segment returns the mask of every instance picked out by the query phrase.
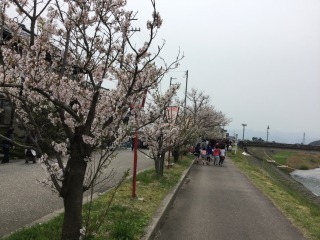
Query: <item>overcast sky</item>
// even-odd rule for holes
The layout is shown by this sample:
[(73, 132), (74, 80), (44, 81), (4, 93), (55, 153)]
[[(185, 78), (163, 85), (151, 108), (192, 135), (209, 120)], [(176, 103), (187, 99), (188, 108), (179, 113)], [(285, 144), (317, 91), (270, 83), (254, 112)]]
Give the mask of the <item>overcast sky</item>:
[[(305, 132), (305, 144), (320, 138), (320, 0), (314, 0), (167, 0), (157, 0), (157, 7), (163, 19), (163, 25), (157, 38), (166, 40), (166, 45), (162, 55), (168, 62), (172, 61), (180, 48), (185, 56), (177, 72), (169, 73), (163, 81), (169, 82), (172, 76), (185, 87), (184, 71), (189, 70), (188, 88), (194, 87), (211, 96), (212, 105), (226, 114), (232, 121), (230, 125), (226, 127), (232, 135), (237, 132), (242, 139), (243, 128), (241, 124), (246, 122), (245, 138), (249, 139), (254, 136), (266, 139), (267, 126), (270, 125), (269, 136), (269, 141), (296, 142), (302, 142)], [(138, 20), (134, 23), (136, 27), (142, 25), (146, 15), (151, 15), (150, 10), (149, 0), (128, 0), (129, 7), (139, 11)], [(135, 33), (142, 39), (146, 36), (146, 32)]]
[[(195, 88), (201, 90), (210, 95), (212, 104), (217, 110), (221, 110), (232, 122), (226, 128), (231, 135), (238, 134), (241, 139), (243, 131), (241, 124), (246, 123), (245, 138), (259, 137), (266, 139), (268, 125), (270, 126), (269, 135), (269, 141), (275, 141), (293, 143), (301, 143), (305, 132), (305, 143), (320, 139), (320, 0), (160, 0), (156, 0), (157, 8), (163, 19), (163, 25), (158, 34), (158, 44), (163, 38), (167, 42), (161, 56), (169, 63), (174, 60), (179, 50), (185, 54), (178, 71), (170, 72), (164, 79), (162, 87), (167, 88), (172, 77), (174, 81), (181, 83), (180, 95), (184, 94), (186, 80), (185, 75), (187, 69), (189, 74), (188, 83), (188, 89)], [(139, 12), (132, 26), (142, 30), (133, 34), (140, 43), (147, 38), (147, 33), (143, 28), (147, 17), (151, 16), (152, 10), (150, 0), (127, 0), (129, 9)], [(156, 43), (152, 49), (158, 49)]]

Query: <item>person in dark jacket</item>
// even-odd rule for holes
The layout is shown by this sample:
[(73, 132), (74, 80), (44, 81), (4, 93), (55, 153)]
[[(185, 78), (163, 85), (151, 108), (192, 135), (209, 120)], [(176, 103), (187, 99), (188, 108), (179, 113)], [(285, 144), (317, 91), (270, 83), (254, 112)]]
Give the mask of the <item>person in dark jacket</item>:
[(14, 145), (12, 144), (13, 134), (13, 128), (10, 127), (6, 132), (4, 136), (8, 139), (3, 139), (1, 143), (2, 144), (3, 152), (4, 155), (1, 164), (8, 163), (9, 163), (10, 153), (10, 148)]
[(206, 158), (207, 162), (207, 164), (208, 166), (211, 160), (211, 156), (213, 152), (213, 150), (210, 144), (208, 144), (206, 151), (207, 149), (207, 160)]
[(195, 156), (195, 163), (198, 164), (199, 162), (200, 155), (201, 149), (200, 143), (198, 143), (195, 148), (194, 154)]

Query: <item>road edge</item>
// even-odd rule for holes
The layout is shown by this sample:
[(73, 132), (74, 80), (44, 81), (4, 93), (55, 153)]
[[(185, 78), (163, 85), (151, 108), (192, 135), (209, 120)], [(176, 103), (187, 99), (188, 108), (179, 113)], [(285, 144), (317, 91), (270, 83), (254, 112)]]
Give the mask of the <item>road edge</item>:
[(179, 190), (184, 183), (189, 173), (191, 168), (194, 163), (194, 161), (192, 161), (189, 167), (182, 174), (179, 181), (174, 188), (174, 189), (169, 192), (166, 196), (153, 216), (148, 225), (145, 229), (145, 233), (142, 237), (141, 240), (151, 240), (155, 238), (157, 233), (160, 228), (161, 225), (165, 218), (165, 217), (171, 206), (176, 197)]

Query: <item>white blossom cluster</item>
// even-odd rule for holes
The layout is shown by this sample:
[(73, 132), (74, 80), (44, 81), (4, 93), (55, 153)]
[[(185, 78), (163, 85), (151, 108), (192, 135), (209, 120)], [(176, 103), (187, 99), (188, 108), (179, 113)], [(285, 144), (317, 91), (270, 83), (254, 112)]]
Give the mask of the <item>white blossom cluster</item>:
[(67, 144), (68, 140), (66, 140), (66, 142), (59, 143), (53, 142), (51, 144), (56, 152), (61, 154), (62, 156), (66, 156), (67, 154)]
[[(164, 95), (159, 95), (159, 84), (167, 72), (177, 67), (181, 58), (180, 54), (169, 64), (162, 59), (158, 61), (165, 42), (156, 47), (157, 51), (151, 51), (152, 45), (162, 23), (162, 18), (156, 9), (154, 0), (150, 0), (153, 10), (150, 18), (143, 26), (149, 33), (141, 44), (132, 41), (131, 21), (135, 18), (136, 14), (126, 8), (126, 0), (49, 1), (33, 0), (35, 1), (22, 0), (8, 1), (2, 0), (1, 29), (5, 29), (8, 34), (5, 39), (0, 39), (0, 91), (5, 93), (15, 107), (15, 120), (26, 132), (35, 134), (31, 145), (42, 155), (40, 161), (46, 173), (46, 179), (37, 181), (63, 197), (65, 201), (77, 198), (76, 203), (81, 203), (83, 191), (87, 190), (109, 177), (105, 175), (106, 169), (115, 156), (115, 150), (132, 136), (134, 131), (143, 131), (142, 137), (149, 145), (154, 155), (171, 147), (179, 135), (180, 127), (171, 123), (164, 114), (176, 93), (178, 86), (173, 86)], [(86, 237), (88, 230), (78, 225), (74, 234), (81, 239)], [(10, 11), (16, 8), (16, 17), (12, 19), (6, 15), (10, 3)], [(116, 89), (108, 89), (109, 81), (116, 82)], [(74, 219), (68, 213), (77, 211), (65, 211), (65, 218)], [(74, 206), (67, 204), (70, 209)]]

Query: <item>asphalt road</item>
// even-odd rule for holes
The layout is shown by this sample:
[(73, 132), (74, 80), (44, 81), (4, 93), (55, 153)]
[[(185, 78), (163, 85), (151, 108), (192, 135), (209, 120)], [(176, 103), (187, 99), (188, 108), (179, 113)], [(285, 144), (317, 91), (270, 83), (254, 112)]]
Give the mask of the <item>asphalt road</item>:
[[(53, 212), (63, 208), (63, 204), (62, 199), (48, 189), (38, 184), (36, 180), (39, 179), (41, 180), (45, 178), (45, 173), (40, 164), (31, 164), (33, 163), (25, 164), (24, 160), (11, 160), (9, 164), (0, 164), (0, 237), (4, 236), (33, 222), (36, 221)], [(111, 163), (106, 174), (110, 173), (113, 168), (115, 172), (115, 176), (98, 191), (103, 192), (114, 186), (117, 181), (128, 168), (132, 169), (133, 165), (133, 153), (130, 149), (118, 151), (117, 158), (113, 161)], [(154, 162), (140, 153), (138, 155), (138, 171), (154, 166)], [(132, 170), (130, 172), (132, 175)]]
[(187, 181), (181, 188), (156, 238), (158, 240), (263, 240), (299, 240), (306, 239), (284, 216), (274, 204), (243, 175), (227, 157), (223, 167), (213, 166), (193, 165), (190, 171)]

